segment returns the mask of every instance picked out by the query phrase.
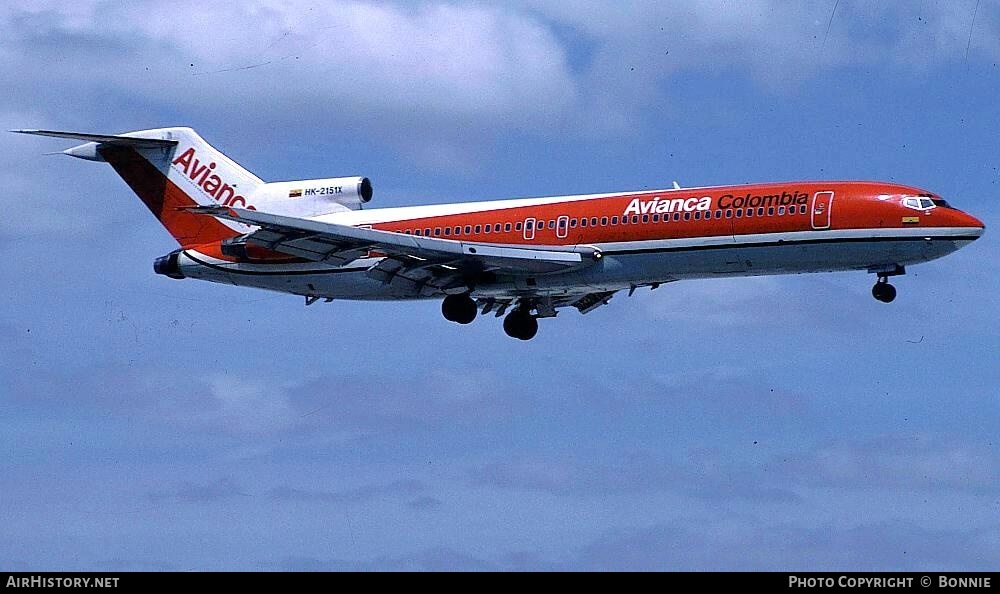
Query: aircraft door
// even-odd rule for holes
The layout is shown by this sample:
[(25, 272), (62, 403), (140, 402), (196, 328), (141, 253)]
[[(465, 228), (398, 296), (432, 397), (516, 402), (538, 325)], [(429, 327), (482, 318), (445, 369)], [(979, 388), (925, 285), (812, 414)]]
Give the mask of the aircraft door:
[(566, 214), (558, 217), (556, 225), (556, 234), (557, 238), (561, 239), (565, 239), (568, 235), (569, 229), (569, 218)]
[(828, 229), (831, 225), (831, 215), (834, 192), (830, 191), (821, 191), (815, 193), (812, 200), (811, 219), (813, 229)]
[(523, 238), (526, 240), (533, 240), (535, 236), (536, 219), (532, 218), (525, 218), (523, 226)]

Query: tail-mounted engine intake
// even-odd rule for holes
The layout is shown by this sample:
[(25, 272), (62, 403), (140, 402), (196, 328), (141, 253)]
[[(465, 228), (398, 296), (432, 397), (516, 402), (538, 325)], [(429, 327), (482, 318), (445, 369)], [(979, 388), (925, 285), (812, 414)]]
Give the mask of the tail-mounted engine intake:
[(368, 177), (343, 177), (334, 178), (268, 183), (259, 187), (248, 199), (258, 210), (294, 216), (313, 216), (335, 212), (346, 209), (357, 210), (372, 199), (374, 189)]

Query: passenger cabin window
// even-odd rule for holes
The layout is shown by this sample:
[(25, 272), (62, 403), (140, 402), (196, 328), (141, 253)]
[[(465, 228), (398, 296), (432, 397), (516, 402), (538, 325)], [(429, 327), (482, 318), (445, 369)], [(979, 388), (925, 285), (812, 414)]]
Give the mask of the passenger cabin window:
[(617, 225), (618, 223), (618, 218), (617, 216), (613, 216), (611, 219), (611, 224), (613, 225)]
[(588, 219), (584, 218), (580, 219), (580, 226), (583, 227), (587, 227), (588, 225)]
[(501, 225), (500, 223), (496, 223), (494, 226), (494, 232), (497, 233), (501, 232)]
[[(511, 224), (509, 223), (505, 223), (504, 229), (506, 233), (507, 232), (511, 231)], [(520, 224), (518, 224), (518, 230), (520, 230)]]
[(482, 227), (481, 229), (481, 225), (476, 225), (475, 228), (475, 233), (477, 234), (481, 233)]
[[(601, 220), (601, 225), (603, 226), (607, 226), (608, 224), (608, 217), (602, 217)], [(592, 219), (592, 223), (596, 225), (596, 219)]]

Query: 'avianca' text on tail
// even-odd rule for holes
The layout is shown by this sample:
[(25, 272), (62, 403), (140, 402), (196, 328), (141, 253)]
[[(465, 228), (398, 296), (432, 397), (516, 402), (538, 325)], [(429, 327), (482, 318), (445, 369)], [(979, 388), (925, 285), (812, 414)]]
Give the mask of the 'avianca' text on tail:
[(364, 210), (373, 193), (367, 177), (349, 177), (265, 183), (206, 142), (190, 128), (162, 128), (112, 136), (28, 129), (17, 132), (85, 141), (63, 152), (78, 158), (109, 163), (178, 242), (179, 249), (154, 261), (154, 272), (176, 279), (194, 278), (303, 295), (309, 305), (320, 299), (392, 300), (397, 299), (442, 299), (442, 313), (448, 320), (467, 325), (480, 315), (504, 316), (503, 327), (509, 336), (527, 341), (537, 333), (539, 318), (555, 317), (559, 308), (572, 307), (585, 314), (609, 302), (614, 294), (684, 279), (855, 270), (876, 274), (873, 297), (891, 303), (897, 294), (888, 277), (905, 273), (905, 267), (943, 257), (982, 236), (984, 225), (931, 192), (903, 185), (875, 182), (794, 182), (643, 191)]

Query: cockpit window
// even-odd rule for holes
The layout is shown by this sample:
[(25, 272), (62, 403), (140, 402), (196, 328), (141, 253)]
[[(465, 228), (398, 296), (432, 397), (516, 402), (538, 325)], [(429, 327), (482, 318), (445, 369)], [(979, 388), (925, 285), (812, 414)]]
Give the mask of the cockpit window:
[(903, 199), (903, 205), (907, 207), (919, 210), (928, 210), (933, 208), (936, 206), (935, 201), (928, 197), (923, 196), (915, 197), (910, 196)]
[(953, 208), (946, 200), (938, 198), (934, 198), (936, 199), (932, 199), (933, 204), (938, 207), (947, 208)]

